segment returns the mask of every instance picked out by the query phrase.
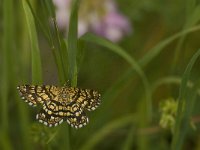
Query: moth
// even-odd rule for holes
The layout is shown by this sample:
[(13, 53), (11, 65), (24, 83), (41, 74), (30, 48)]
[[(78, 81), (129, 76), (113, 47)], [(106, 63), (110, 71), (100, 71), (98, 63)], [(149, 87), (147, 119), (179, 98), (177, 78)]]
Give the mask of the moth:
[(90, 89), (82, 89), (73, 87), (63, 86), (62, 87), (51, 85), (22, 85), (17, 87), (19, 91), (21, 98), (22, 99), (31, 106), (35, 107), (36, 106), (41, 105), (42, 107), (40, 111), (36, 116), (36, 119), (41, 123), (49, 127), (57, 126), (58, 125), (65, 121), (72, 127), (76, 128), (80, 128), (88, 124), (89, 120), (86, 114), (86, 111), (92, 111), (96, 109), (100, 104), (100, 97), (101, 97), (100, 93), (94, 90)]

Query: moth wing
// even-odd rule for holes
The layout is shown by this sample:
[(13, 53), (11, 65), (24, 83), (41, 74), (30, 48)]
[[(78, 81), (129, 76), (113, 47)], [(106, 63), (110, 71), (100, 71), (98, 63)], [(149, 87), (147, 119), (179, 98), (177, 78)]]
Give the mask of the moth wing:
[(42, 104), (47, 101), (51, 99), (53, 99), (57, 96), (58, 92), (58, 88), (56, 86), (44, 85), (41, 86), (37, 85), (20, 85), (22, 86), (18, 86), (17, 89), (18, 89), (22, 99), (30, 105), (32, 106), (36, 106), (38, 104)]
[[(101, 103), (100, 98), (101, 96), (97, 91), (89, 89), (80, 89), (76, 88), (74, 91), (75, 91), (73, 94), (72, 98), (73, 100), (74, 101), (80, 104), (81, 107), (88, 110), (89, 111), (95, 110), (100, 104)], [(72, 91), (74, 90), (70, 90)]]
[(89, 123), (89, 121), (88, 117), (87, 117), (85, 112), (83, 111), (80, 113), (75, 113), (72, 115), (68, 117), (67, 118), (67, 123), (72, 127), (77, 128), (75, 129), (81, 128)]
[(64, 119), (60, 117), (52, 115), (50, 115), (42, 109), (36, 116), (36, 118), (39, 122), (44, 124), (45, 125), (49, 127), (53, 127), (58, 125), (62, 123)]

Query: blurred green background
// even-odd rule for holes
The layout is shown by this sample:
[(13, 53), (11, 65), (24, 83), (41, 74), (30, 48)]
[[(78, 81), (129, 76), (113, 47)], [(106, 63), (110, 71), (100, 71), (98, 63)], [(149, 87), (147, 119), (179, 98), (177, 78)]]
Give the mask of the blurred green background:
[[(53, 4), (48, 0), (41, 1), (37, 0), (30, 0), (28, 4), (26, 0), (0, 0), (0, 102), (0, 149), (4, 150), (21, 149), (55, 149), (76, 150), (99, 149), (148, 150), (154, 150), (183, 149), (200, 150), (200, 141), (199, 128), (200, 117), (199, 88), (200, 62), (198, 58), (200, 45), (200, 1), (194, 0), (116, 0), (119, 11), (129, 18), (133, 32), (125, 37), (118, 43), (113, 43), (93, 34), (86, 34), (77, 41), (76, 34), (77, 13), (76, 5), (74, 5), (69, 30), (68, 37), (57, 28), (52, 19), (55, 15)], [(86, 127), (77, 130), (70, 127), (66, 122), (54, 128), (49, 128), (37, 122), (34, 117), (40, 108), (31, 108), (21, 100), (16, 89), (17, 85), (26, 84), (44, 84), (63, 85), (67, 80), (71, 80), (71, 85), (83, 88), (96, 89), (102, 94), (102, 103), (96, 111), (88, 113), (90, 122)], [(171, 113), (171, 106), (168, 112), (172, 124), (163, 129), (159, 124), (163, 112), (162, 108), (166, 106), (165, 100), (175, 100), (176, 106), (175, 113)], [(165, 117), (163, 121), (168, 121)]]

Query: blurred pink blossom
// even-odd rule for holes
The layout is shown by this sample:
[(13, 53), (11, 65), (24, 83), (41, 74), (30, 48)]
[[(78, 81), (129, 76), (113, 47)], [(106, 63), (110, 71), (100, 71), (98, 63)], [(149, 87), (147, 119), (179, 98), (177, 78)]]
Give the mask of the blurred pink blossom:
[[(81, 2), (79, 13), (78, 30), (78, 36), (80, 36), (89, 31), (93, 32), (99, 35), (103, 36), (112, 41), (115, 42), (119, 41), (125, 35), (131, 33), (132, 29), (129, 21), (126, 17), (119, 12), (116, 6), (116, 3), (112, 0), (85, 0)], [(68, 27), (70, 12), (71, 0), (53, 0), (54, 5), (55, 3), (56, 9), (56, 18), (59, 28), (66, 30)]]

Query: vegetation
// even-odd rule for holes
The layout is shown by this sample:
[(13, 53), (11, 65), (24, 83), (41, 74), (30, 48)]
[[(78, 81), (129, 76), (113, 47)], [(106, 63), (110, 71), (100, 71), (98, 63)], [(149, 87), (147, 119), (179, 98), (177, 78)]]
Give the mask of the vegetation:
[[(199, 124), (200, 118), (200, 93), (199, 66), (200, 44), (199, 40), (200, 26), (200, 3), (196, 0), (175, 0), (171, 1), (149, 0), (116, 0), (118, 7), (131, 21), (133, 31), (130, 35), (126, 36), (118, 43), (114, 43), (94, 33), (87, 33), (78, 38), (77, 33), (78, 11), (81, 6), (79, 0), (74, 0), (71, 11), (69, 28), (67, 35), (60, 30), (56, 22), (54, 4), (48, 0), (37, 1), (33, 0), (2, 0), (0, 4), (0, 72), (0, 149), (4, 150), (21, 149), (57, 149), (74, 150), (79, 149), (83, 150), (94, 149), (120, 149), (127, 150), (131, 149), (144, 150), (175, 150), (186, 149), (200, 150)], [(87, 126), (77, 130), (64, 123), (54, 128), (49, 128), (37, 122), (35, 116), (39, 108), (32, 108), (22, 101), (16, 89), (17, 85), (26, 84), (40, 85), (45, 84), (62, 86), (69, 81), (71, 86), (98, 90), (102, 96), (102, 104), (95, 111), (88, 113), (90, 122)]]

